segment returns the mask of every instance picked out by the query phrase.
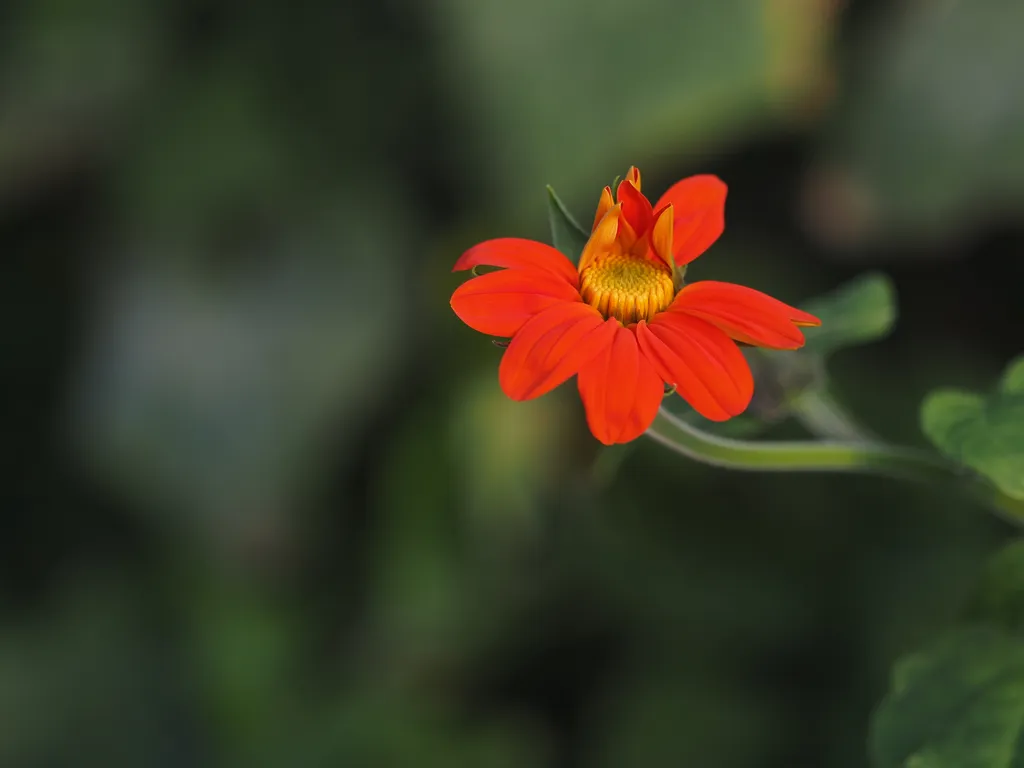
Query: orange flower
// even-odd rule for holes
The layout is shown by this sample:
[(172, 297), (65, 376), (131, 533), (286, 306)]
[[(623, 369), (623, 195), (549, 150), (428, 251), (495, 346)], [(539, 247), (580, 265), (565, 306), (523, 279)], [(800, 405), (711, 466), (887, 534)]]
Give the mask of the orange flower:
[(499, 379), (504, 392), (515, 401), (541, 396), (576, 374), (591, 433), (605, 444), (629, 442), (641, 435), (653, 422), (668, 383), (702, 416), (720, 422), (744, 412), (752, 397), (754, 378), (735, 341), (773, 349), (797, 349), (805, 343), (798, 326), (820, 325), (819, 319), (749, 287), (707, 280), (682, 286), (681, 271), (715, 242), (724, 230), (725, 183), (711, 175), (691, 176), (673, 185), (653, 206), (641, 192), (640, 171), (632, 167), (613, 198), (610, 186), (602, 191), (590, 238), (582, 252), (578, 268), (556, 249), (540, 242), (514, 238), (492, 239), (467, 250), (456, 263), (453, 272), (486, 265), (505, 268), (477, 276), (456, 289), (451, 300), (452, 309), (470, 327), (488, 335), (511, 338), (500, 364)]

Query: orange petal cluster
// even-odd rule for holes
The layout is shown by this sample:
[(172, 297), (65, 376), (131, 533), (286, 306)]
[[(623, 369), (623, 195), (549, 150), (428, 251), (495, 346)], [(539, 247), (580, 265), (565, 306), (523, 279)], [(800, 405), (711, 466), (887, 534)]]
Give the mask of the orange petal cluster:
[(678, 270), (702, 254), (723, 234), (727, 186), (714, 175), (693, 176), (675, 183), (654, 205), (642, 194), (640, 172), (633, 167), (615, 191), (603, 188), (590, 237), (577, 266), (553, 247), (530, 240), (511, 238), (488, 240), (469, 249), (457, 260), (453, 272), (487, 265), (502, 269), (477, 276), (460, 286), (451, 297), (452, 310), (470, 327), (487, 335), (511, 338), (498, 370), (503, 391), (515, 401), (537, 398), (576, 375), (589, 426), (596, 439), (608, 445), (637, 439), (652, 423), (669, 384), (702, 416), (720, 422), (745, 411), (755, 388), (749, 365), (735, 342), (773, 349), (797, 349), (805, 343), (800, 327), (820, 325), (818, 318), (753, 289), (731, 283), (703, 281), (677, 287)]

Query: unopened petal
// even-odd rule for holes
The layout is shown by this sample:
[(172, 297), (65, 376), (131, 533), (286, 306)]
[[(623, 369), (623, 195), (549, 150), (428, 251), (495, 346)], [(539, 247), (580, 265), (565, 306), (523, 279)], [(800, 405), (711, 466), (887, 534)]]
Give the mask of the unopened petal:
[(621, 205), (616, 204), (610, 208), (592, 232), (591, 236), (584, 247), (579, 261), (578, 272), (582, 273), (598, 255), (607, 252), (613, 245), (618, 237), (621, 215)]
[(626, 179), (635, 187), (637, 191), (641, 191), (641, 175), (639, 169), (635, 166), (631, 166), (627, 172)]
[(673, 244), (674, 210), (671, 204), (657, 212), (655, 216), (650, 242), (650, 246), (655, 255), (671, 269), (674, 269), (674, 259), (672, 249)]
[(614, 205), (614, 201), (611, 188), (607, 185), (602, 191), (592, 227), (592, 231), (596, 228), (607, 213)]
[[(639, 190), (632, 180), (628, 177), (618, 184), (617, 199), (622, 208), (623, 219), (627, 222), (635, 235), (635, 239), (642, 238), (649, 230), (652, 224), (653, 210), (650, 202)], [(624, 247), (628, 248), (631, 243), (627, 243)]]
[(655, 204), (655, 211), (670, 203), (674, 209), (674, 225), (673, 246), (676, 265), (681, 266), (693, 261), (711, 246), (720, 236), (724, 230), (724, 210), (728, 187), (718, 177), (711, 175), (698, 175), (681, 180), (671, 187)]

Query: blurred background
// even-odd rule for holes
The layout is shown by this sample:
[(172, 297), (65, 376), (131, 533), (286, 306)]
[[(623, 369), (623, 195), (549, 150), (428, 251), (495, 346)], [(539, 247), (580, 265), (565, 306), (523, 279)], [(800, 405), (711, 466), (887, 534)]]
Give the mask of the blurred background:
[[(172, 0), (8, 0), (0, 6), (0, 321), (4, 375), (0, 558), (0, 766), (333, 766), (474, 768), (863, 767), (868, 714), (886, 690), (891, 661), (948, 622), (982, 558), (1012, 532), (981, 509), (931, 490), (868, 477), (738, 475), (690, 463), (647, 441), (603, 464), (572, 384), (531, 403), (510, 403), (497, 387), (498, 348), (460, 323), (448, 307), (457, 255), (483, 238), (517, 236), (548, 240), (544, 184), (552, 184), (581, 221), (589, 221), (601, 187), (636, 163), (652, 198), (685, 174), (715, 172), (730, 184), (727, 233), (687, 276), (743, 282), (797, 305), (870, 269), (889, 273), (899, 294), (900, 320), (888, 339), (838, 353), (829, 363), (834, 395), (882, 436), (919, 446), (918, 404), (932, 386), (988, 388), (1021, 347), (1024, 228), (1024, 5), (1017, 0), (352, 0), (331, 4)], [(766, 437), (804, 434), (784, 419)]]

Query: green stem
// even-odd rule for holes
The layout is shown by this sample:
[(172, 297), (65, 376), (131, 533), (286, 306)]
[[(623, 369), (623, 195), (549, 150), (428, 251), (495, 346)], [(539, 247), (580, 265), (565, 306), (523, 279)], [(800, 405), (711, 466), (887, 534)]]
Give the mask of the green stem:
[(662, 408), (646, 434), (677, 452), (702, 463), (736, 470), (801, 472), (808, 471), (869, 473), (922, 482), (936, 488), (956, 488), (1016, 525), (1024, 525), (1024, 502), (1007, 496), (986, 481), (958, 465), (932, 454), (914, 449), (897, 447), (878, 442), (814, 441), (774, 441), (752, 442), (720, 437), (703, 432)]
[(817, 436), (858, 443), (877, 442), (878, 439), (857, 422), (825, 391), (819, 388), (809, 388), (793, 400), (790, 405), (793, 415), (808, 431)]

